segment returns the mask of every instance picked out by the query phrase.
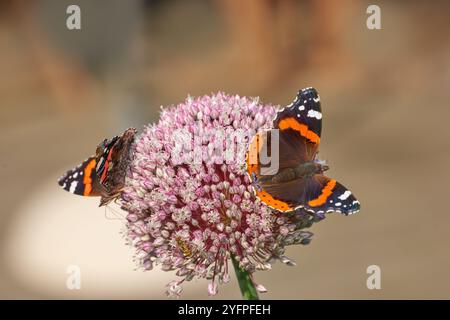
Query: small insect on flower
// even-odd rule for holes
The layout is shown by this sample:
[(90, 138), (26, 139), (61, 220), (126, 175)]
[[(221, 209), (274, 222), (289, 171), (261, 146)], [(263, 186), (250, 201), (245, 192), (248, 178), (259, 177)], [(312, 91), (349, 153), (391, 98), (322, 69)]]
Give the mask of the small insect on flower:
[(179, 248), (185, 257), (187, 257), (191, 256), (192, 253), (190, 249), (188, 244), (180, 238), (179, 237), (175, 239), (177, 243)]

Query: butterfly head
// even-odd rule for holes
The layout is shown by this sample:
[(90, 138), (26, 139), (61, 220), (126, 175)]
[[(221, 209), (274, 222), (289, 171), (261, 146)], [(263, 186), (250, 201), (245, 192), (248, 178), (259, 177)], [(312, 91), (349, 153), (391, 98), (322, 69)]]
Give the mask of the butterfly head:
[(329, 167), (326, 161), (326, 160), (319, 159), (315, 159), (314, 162), (316, 165), (318, 170), (316, 171), (324, 173), (322, 172), (329, 170)]

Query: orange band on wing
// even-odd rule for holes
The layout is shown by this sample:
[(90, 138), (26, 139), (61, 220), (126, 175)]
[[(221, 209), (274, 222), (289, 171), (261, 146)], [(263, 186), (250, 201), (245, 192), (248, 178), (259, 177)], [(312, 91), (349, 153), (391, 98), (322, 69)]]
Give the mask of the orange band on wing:
[(283, 130), (288, 129), (292, 129), (300, 133), (301, 135), (309, 140), (314, 143), (319, 144), (320, 142), (320, 137), (314, 132), (310, 130), (309, 129), (307, 125), (299, 123), (295, 118), (290, 117), (281, 120), (278, 125), (279, 129)]
[[(247, 172), (251, 175), (254, 173), (258, 174), (259, 160), (259, 154), (261, 150), (262, 145), (261, 140), (261, 133), (257, 133), (254, 137), (251, 142), (246, 156)], [(284, 212), (288, 211), (292, 211), (293, 209), (290, 205), (280, 200), (276, 199), (266, 191), (262, 190), (263, 191), (256, 191), (257, 197), (263, 202), (269, 206), (277, 210)]]
[(263, 202), (269, 206), (274, 208), (280, 211), (286, 212), (287, 211), (292, 211), (293, 209), (290, 205), (285, 202), (276, 199), (271, 196), (268, 192), (264, 191), (257, 191), (257, 195), (261, 200)]
[(248, 149), (248, 151), (246, 157), (247, 170), (250, 175), (253, 173), (257, 173), (258, 169), (259, 157), (259, 153), (261, 148), (260, 141), (260, 135), (258, 132), (253, 138)]
[(92, 159), (86, 166), (84, 170), (84, 174), (83, 183), (85, 188), (84, 189), (83, 195), (85, 196), (89, 196), (92, 190), (92, 181), (91, 174), (96, 165), (96, 160), (94, 159)]
[(308, 205), (312, 207), (320, 206), (321, 205), (325, 203), (327, 199), (332, 193), (333, 188), (336, 186), (336, 180), (331, 179), (323, 189), (319, 197), (308, 202)]

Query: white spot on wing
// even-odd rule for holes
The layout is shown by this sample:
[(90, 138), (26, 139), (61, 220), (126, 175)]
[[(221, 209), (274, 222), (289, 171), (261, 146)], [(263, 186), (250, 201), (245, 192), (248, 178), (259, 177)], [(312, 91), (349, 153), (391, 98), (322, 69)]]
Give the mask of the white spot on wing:
[(343, 194), (338, 197), (340, 200), (346, 200), (351, 194), (352, 193), (348, 190), (346, 190)]
[(103, 164), (104, 160), (104, 157), (101, 157), (99, 162), (98, 163), (96, 167), (96, 171), (98, 171)]
[(319, 120), (322, 118), (322, 114), (318, 111), (314, 110), (309, 110), (307, 116), (311, 118), (315, 118)]
[(72, 181), (70, 185), (69, 191), (70, 193), (74, 193), (78, 183), (77, 181)]

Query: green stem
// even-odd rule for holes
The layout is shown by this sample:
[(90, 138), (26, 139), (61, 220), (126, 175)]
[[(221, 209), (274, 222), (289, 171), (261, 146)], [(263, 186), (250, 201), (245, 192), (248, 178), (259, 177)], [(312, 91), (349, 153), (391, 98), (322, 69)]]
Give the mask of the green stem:
[(239, 263), (237, 262), (233, 256), (231, 258), (236, 274), (237, 278), (243, 298), (246, 300), (259, 300), (258, 293), (248, 272), (239, 267)]

